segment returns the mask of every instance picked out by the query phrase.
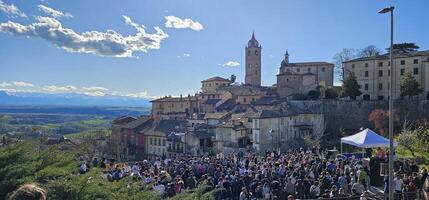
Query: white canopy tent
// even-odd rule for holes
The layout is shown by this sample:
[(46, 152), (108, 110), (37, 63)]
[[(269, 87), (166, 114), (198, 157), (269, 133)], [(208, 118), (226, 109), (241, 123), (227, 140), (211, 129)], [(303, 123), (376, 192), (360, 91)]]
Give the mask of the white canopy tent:
[(379, 135), (370, 129), (366, 129), (357, 133), (353, 135), (341, 138), (341, 154), (342, 152), (342, 145), (343, 143), (355, 146), (362, 148), (386, 147), (389, 147), (389, 139)]

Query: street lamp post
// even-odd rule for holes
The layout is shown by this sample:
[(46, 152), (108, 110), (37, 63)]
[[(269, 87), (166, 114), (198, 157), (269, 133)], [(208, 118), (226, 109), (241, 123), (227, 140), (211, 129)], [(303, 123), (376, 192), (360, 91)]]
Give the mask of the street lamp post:
[(271, 137), (271, 147), (274, 152), (274, 144), (273, 135), (274, 131), (275, 130), (271, 129), (270, 128), (269, 133)]
[(394, 155), (393, 134), (393, 91), (393, 77), (394, 73), (393, 68), (393, 14), (394, 8), (393, 6), (382, 9), (377, 13), (383, 14), (391, 12), (390, 13), (390, 73), (390, 78), (389, 99), (389, 143), (390, 141), (389, 148), (389, 199), (392, 200), (394, 199), (394, 181), (393, 183), (394, 175), (393, 163)]

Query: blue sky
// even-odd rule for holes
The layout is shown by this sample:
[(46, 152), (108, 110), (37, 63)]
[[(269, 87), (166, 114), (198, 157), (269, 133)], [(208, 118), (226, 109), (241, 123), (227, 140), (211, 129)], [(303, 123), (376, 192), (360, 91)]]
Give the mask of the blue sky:
[[(395, 42), (415, 42), (423, 49), (429, 49), (429, 13), (426, 9), (429, 5), (429, 1), (390, 1), (356, 0), (352, 1), (334, 0), (325, 1), (307, 0), (252, 1), (246, 0), (181, 0), (159, 1), (127, 0), (115, 1), (111, 0), (71, 1), (59, 0), (25, 1), (0, 0), (0, 35), (0, 89), (12, 91), (16, 90), (54, 92), (65, 92), (76, 91), (96, 95), (107, 93), (145, 97), (153, 97), (194, 93), (200, 90), (200, 81), (213, 76), (229, 77), (232, 73), (236, 75), (239, 82), (244, 81), (244, 48), (253, 31), (262, 46), (262, 85), (271, 85), (275, 83), (277, 71), (285, 50), (289, 50), (291, 62), (308, 61), (322, 61), (333, 62), (333, 56), (344, 48), (360, 48), (372, 44), (382, 49), (389, 45), (389, 16), (377, 14), (378, 9), (391, 5), (395, 6)], [(65, 29), (73, 31), (82, 41), (73, 41), (69, 38), (61, 38), (45, 34), (53, 33), (39, 28), (36, 32), (30, 28), (37, 23), (44, 23), (56, 28), (59, 22), (63, 33)], [(101, 44), (94, 40), (98, 35), (82, 36), (84, 32), (95, 31), (99, 34), (105, 34), (109, 29), (114, 31), (114, 37)], [(221, 66), (230, 61), (239, 62), (239, 66)], [(25, 33), (17, 33), (19, 26), (26, 27)], [(172, 16), (169, 27), (166, 26), (167, 16)], [(158, 31), (153, 28), (159, 26)]]

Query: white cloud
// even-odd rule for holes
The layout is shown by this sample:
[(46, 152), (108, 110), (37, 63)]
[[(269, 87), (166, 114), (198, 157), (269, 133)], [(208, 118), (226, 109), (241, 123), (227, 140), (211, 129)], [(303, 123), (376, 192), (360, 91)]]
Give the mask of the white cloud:
[(86, 91), (108, 91), (108, 89), (104, 87), (92, 86), (90, 87), (83, 87), (82, 89)]
[(159, 49), (162, 40), (163, 40), (169, 37), (160, 27), (154, 27), (156, 32), (151, 34), (146, 32), (144, 26), (136, 24), (128, 16), (123, 16), (126, 24), (134, 27), (138, 32), (134, 35), (124, 36), (110, 29), (105, 32), (92, 31), (84, 32), (80, 34), (69, 28), (64, 28), (60, 22), (56, 19), (51, 17), (44, 17), (36, 16), (36, 22), (27, 25), (23, 25), (15, 22), (9, 21), (5, 23), (0, 23), (0, 32), (8, 33), (17, 36), (24, 36), (44, 39), (63, 49), (70, 52), (89, 53), (101, 56), (128, 57), (132, 57), (134, 52), (146, 52), (152, 49)]
[(190, 57), (191, 55), (187, 53), (185, 53), (182, 55), (177, 56), (177, 58), (181, 58)]
[(222, 66), (227, 67), (236, 67), (240, 65), (240, 63), (236, 61), (229, 61), (223, 64), (219, 64)]
[(0, 11), (4, 12), (7, 16), (13, 18), (18, 17), (22, 17), (27, 18), (27, 15), (21, 11), (13, 4), (7, 5), (9, 4), (7, 4), (1, 0), (0, 1)]
[(1, 82), (0, 85), (0, 87), (5, 88), (3, 87), (8, 87), (12, 86), (12, 84), (5, 82)]
[(139, 98), (147, 98), (148, 96), (148, 92), (146, 91), (143, 92), (129, 93), (122, 96), (132, 97)]
[(84, 92), (85, 95), (92, 96), (104, 96), (107, 94), (101, 91), (91, 91), (89, 92)]
[(58, 10), (56, 10), (52, 8), (42, 5), (38, 5), (39, 10), (49, 15), (50, 15), (55, 18), (65, 17), (66, 18), (72, 18), (73, 16), (69, 13), (64, 13)]
[(189, 18), (182, 19), (175, 16), (165, 16), (166, 22), (165, 21), (165, 25), (167, 28), (171, 28), (182, 29), (187, 28), (191, 29), (195, 31), (199, 31), (203, 30), (203, 25), (200, 23)]
[(13, 82), (12, 82), (14, 86), (21, 87), (34, 87), (34, 84), (20, 81), (15, 81)]
[(76, 87), (72, 85), (62, 86), (48, 85), (50, 86), (45, 86), (41, 89), (49, 92), (68, 92), (73, 91), (78, 89)]

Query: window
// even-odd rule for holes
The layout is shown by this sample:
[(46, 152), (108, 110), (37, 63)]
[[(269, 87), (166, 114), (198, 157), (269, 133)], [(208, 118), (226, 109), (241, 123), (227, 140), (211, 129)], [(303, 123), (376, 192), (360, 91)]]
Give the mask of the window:
[(171, 107), (174, 108), (174, 104), (171, 104)]
[(379, 90), (383, 90), (383, 84), (381, 83), (379, 83)]
[(390, 61), (388, 61), (388, 66), (390, 66)]
[(401, 60), (400, 63), (401, 65), (405, 65), (405, 60)]
[(243, 102), (246, 102), (246, 98), (243, 98)]
[(255, 54), (256, 55), (258, 55), (258, 51), (256, 49)]
[(216, 83), (215, 83), (216, 86), (220, 84)]
[(404, 75), (405, 73), (405, 69), (400, 69), (400, 75)]
[(288, 80), (290, 79), (286, 79), (286, 82), (290, 81)]
[(365, 63), (365, 67), (368, 67), (369, 64), (367, 63)]
[(306, 71), (311, 72), (311, 68), (307, 68), (309, 69)]
[(383, 76), (383, 70), (379, 70), (378, 74), (380, 78), (381, 77)]
[(324, 67), (322, 67), (322, 72), (325, 72), (326, 70), (326, 68)]
[(211, 87), (211, 83), (209, 83), (209, 87)]
[(367, 83), (364, 85), (364, 89), (367, 90), (368, 90), (368, 84)]
[(162, 146), (166, 146), (165, 145), (166, 142), (164, 138), (162, 141)]
[(388, 76), (390, 76), (390, 70), (388, 70)]
[(153, 145), (153, 138), (150, 138), (150, 145)]
[(414, 59), (413, 62), (414, 64), (418, 64), (418, 59)]
[(300, 72), (300, 68), (297, 68), (297, 72)]
[(249, 49), (247, 53), (249, 56), (251, 54)]
[(368, 77), (369, 76), (369, 72), (367, 71), (365, 71), (365, 77)]
[(418, 68), (414, 68), (413, 70), (413, 74), (416, 75), (418, 74)]
[(379, 62), (378, 65), (380, 67), (384, 66), (383, 65), (383, 62)]
[(352, 68), (354, 69), (355, 68), (355, 64), (352, 64)]

